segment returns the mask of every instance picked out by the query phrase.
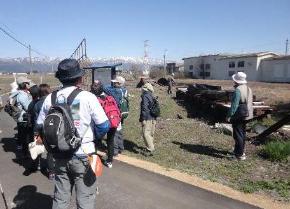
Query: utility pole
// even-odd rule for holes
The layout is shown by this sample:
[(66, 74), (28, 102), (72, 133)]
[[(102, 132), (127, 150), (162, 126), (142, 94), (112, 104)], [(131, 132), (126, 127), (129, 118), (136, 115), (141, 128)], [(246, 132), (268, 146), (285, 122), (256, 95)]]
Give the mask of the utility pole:
[(166, 49), (165, 48), (163, 57), (164, 59), (164, 69), (165, 77), (167, 73), (166, 72), (166, 54), (168, 50)]
[(145, 40), (144, 43), (144, 53), (143, 62), (144, 66), (142, 67), (144, 67), (143, 71), (143, 75), (149, 75), (149, 69), (150, 71), (149, 66), (149, 58), (148, 51), (149, 43), (148, 45), (149, 40)]
[(31, 51), (31, 47), (29, 44), (29, 55), (30, 69), (30, 74), (32, 74), (32, 62)]
[(289, 54), (288, 53), (288, 37), (286, 40), (286, 44), (285, 55)]

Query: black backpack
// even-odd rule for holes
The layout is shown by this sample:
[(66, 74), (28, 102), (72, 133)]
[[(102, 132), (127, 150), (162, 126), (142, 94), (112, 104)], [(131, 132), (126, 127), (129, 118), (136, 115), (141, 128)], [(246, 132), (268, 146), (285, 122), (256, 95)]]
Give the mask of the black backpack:
[(22, 112), (22, 111), (18, 106), (17, 108), (16, 101), (16, 95), (14, 98), (13, 97), (11, 103), (9, 100), (6, 105), (5, 103), (4, 110), (7, 113), (17, 122)]
[(150, 112), (151, 116), (156, 117), (154, 118), (160, 117), (161, 114), (160, 107), (159, 103), (157, 98), (153, 96), (153, 101), (151, 105), (150, 106)]
[(71, 93), (67, 98), (67, 102), (59, 104), (57, 102), (57, 91), (54, 91), (51, 96), (51, 101), (52, 105), (44, 121), (43, 126), (43, 142), (48, 152), (56, 154), (60, 154), (60, 156), (69, 156), (73, 154), (80, 146), (82, 140), (78, 133), (76, 128), (75, 128), (70, 107), (73, 102), (75, 98), (82, 90), (77, 88), (71, 92)]

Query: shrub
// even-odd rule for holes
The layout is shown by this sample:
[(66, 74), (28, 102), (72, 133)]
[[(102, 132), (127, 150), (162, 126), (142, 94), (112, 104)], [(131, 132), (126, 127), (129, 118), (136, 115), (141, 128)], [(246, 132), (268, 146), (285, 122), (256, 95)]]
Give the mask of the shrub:
[(267, 158), (268, 158), (272, 161), (282, 161), (287, 160), (288, 156), (290, 156), (290, 142), (283, 142), (277, 141), (274, 141), (267, 143), (262, 150), (262, 154)]
[(149, 74), (150, 78), (155, 79), (165, 77), (166, 75), (165, 71), (162, 69), (153, 69), (155, 70), (151, 70)]

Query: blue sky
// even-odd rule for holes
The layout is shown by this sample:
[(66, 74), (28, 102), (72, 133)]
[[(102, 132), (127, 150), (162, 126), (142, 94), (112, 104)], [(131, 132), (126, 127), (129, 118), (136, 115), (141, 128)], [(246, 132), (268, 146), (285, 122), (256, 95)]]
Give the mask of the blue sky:
[[(143, 56), (143, 41), (149, 39), (149, 57), (162, 58), (164, 49), (168, 49), (167, 55), (169, 59), (179, 60), (184, 57), (202, 54), (225, 52), (237, 53), (269, 50), (282, 53), (285, 51), (285, 41), (288, 36), (290, 40), (290, 0), (284, 0), (160, 0), (50, 0), (0, 0), (0, 26), (11, 30), (17, 38), (43, 53), (52, 57), (68, 57), (84, 36), (88, 41), (88, 56), (94, 57), (130, 56), (135, 57)], [(0, 57), (12, 57), (27, 56), (27, 51), (0, 31)]]

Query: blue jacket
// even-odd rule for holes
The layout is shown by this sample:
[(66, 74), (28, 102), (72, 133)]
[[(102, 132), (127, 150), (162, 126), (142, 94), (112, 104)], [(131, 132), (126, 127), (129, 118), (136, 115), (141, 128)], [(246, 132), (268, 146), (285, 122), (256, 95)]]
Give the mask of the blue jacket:
[(127, 97), (127, 91), (125, 87), (118, 88), (110, 86), (109, 84), (108, 86), (104, 86), (104, 90), (105, 94), (112, 96), (116, 101), (119, 107), (120, 107), (120, 104), (123, 97)]
[(28, 109), (29, 104), (31, 103), (32, 99), (31, 95), (27, 92), (22, 90), (19, 90), (16, 94), (16, 105), (21, 111), (22, 109), (22, 111), (18, 119), (18, 122), (23, 122), (23, 117), (24, 113), (26, 113)]

